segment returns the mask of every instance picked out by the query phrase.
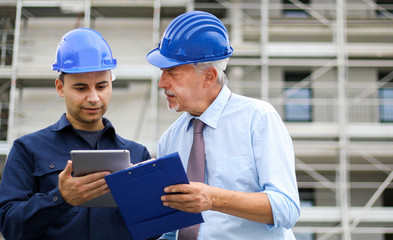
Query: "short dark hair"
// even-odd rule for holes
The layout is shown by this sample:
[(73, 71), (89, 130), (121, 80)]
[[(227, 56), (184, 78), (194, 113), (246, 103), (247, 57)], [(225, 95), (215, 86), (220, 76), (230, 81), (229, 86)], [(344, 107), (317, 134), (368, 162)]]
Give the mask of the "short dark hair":
[(60, 79), (64, 84), (64, 75), (68, 73), (61, 72), (59, 75), (58, 79)]

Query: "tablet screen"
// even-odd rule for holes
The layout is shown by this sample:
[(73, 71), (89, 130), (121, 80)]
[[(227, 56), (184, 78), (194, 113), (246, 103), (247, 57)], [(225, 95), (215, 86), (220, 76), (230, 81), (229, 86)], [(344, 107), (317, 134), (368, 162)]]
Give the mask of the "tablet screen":
[(71, 150), (71, 158), (73, 162), (74, 172), (74, 176), (80, 176), (95, 172), (104, 171), (116, 172), (127, 168), (131, 166), (129, 150)]

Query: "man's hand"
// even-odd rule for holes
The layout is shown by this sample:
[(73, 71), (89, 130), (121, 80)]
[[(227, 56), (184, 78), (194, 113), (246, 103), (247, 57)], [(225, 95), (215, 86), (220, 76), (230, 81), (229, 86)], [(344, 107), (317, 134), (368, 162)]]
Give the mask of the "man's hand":
[(73, 170), (72, 161), (69, 160), (65, 168), (59, 175), (59, 180), (58, 184), (60, 193), (65, 201), (74, 206), (80, 205), (92, 199), (102, 195), (110, 191), (108, 187), (104, 178), (107, 175), (111, 172), (106, 171), (94, 173), (79, 177), (72, 177), (71, 174)]
[(164, 205), (180, 210), (188, 212), (197, 213), (208, 210), (212, 209), (214, 200), (213, 193), (215, 188), (205, 184), (197, 182), (192, 182), (189, 184), (183, 184), (168, 186), (163, 191), (169, 194), (162, 196), (161, 200), (162, 200)]
[(168, 186), (163, 191), (168, 194), (162, 196), (163, 205), (187, 212), (198, 213), (208, 210), (218, 211), (224, 213), (243, 218), (253, 221), (268, 224), (274, 224), (273, 216), (271, 206), (267, 194), (260, 192), (250, 192), (250, 193), (228, 190), (223, 189), (197, 182), (192, 182), (189, 184), (183, 184)]

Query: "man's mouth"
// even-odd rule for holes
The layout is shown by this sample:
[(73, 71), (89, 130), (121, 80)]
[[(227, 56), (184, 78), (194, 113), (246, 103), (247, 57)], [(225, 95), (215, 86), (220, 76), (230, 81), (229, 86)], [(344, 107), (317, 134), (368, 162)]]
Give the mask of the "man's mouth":
[(164, 91), (168, 98), (169, 97), (175, 97), (175, 94), (172, 92), (168, 90), (166, 90)]
[(88, 112), (94, 113), (100, 110), (102, 108), (98, 107), (83, 107), (84, 110)]

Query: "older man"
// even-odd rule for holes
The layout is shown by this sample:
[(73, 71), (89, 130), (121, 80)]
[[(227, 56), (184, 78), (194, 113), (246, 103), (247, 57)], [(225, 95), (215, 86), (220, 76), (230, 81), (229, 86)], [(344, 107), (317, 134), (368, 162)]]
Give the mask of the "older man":
[(234, 51), (230, 45), (227, 30), (220, 20), (211, 14), (199, 11), (194, 11), (180, 15), (169, 24), (158, 47), (147, 55), (147, 61), (163, 70), (158, 86), (163, 89), (166, 95), (169, 109), (184, 112), (161, 137), (158, 148), (158, 157), (178, 150), (192, 184), (168, 186), (164, 191), (169, 194), (162, 196), (163, 205), (189, 212), (202, 212), (204, 223), (164, 235), (163, 239), (221, 239), (229, 240), (250, 239), (295, 239), (291, 229), (295, 224), (299, 216), (299, 201), (294, 164), (294, 153), (291, 139), (279, 115), (269, 103), (235, 94), (226, 86), (226, 76), (224, 72), (227, 61)]

